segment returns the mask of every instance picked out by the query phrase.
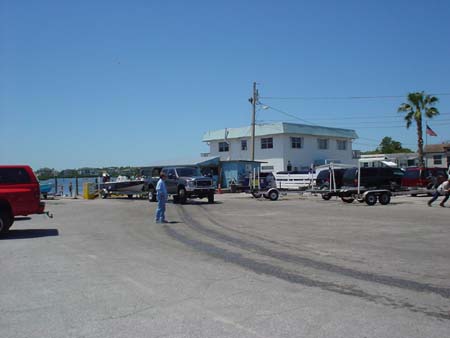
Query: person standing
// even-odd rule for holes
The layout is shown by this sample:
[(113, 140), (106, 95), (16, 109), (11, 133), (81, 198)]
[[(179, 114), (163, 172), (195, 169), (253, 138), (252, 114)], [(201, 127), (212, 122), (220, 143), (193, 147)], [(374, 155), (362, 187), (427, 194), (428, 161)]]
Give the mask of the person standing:
[(72, 182), (69, 182), (69, 193), (70, 197), (74, 197), (72, 195)]
[(439, 204), (441, 207), (445, 207), (444, 203), (449, 199), (450, 195), (450, 178), (448, 178), (448, 180), (439, 185), (439, 186), (436, 190), (431, 200), (429, 200), (427, 204), (431, 207), (432, 203), (441, 195), (445, 196), (441, 203)]
[(160, 172), (160, 178), (157, 183), (156, 189), (157, 195), (157, 199), (158, 203), (157, 208), (155, 220), (156, 223), (168, 223), (168, 222), (165, 218), (165, 214), (167, 198), (168, 198), (167, 189), (165, 184), (166, 176), (164, 172)]

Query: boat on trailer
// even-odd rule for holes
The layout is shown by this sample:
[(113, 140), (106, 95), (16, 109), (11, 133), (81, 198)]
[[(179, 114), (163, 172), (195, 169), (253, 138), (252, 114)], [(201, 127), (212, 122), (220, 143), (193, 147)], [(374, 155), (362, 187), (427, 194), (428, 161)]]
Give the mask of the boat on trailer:
[(144, 179), (130, 179), (126, 176), (118, 176), (115, 181), (109, 181), (109, 176), (103, 175), (103, 183), (100, 184), (100, 193), (102, 198), (106, 198), (113, 194), (127, 195), (129, 199), (136, 195), (140, 195), (144, 193), (145, 187), (145, 183)]

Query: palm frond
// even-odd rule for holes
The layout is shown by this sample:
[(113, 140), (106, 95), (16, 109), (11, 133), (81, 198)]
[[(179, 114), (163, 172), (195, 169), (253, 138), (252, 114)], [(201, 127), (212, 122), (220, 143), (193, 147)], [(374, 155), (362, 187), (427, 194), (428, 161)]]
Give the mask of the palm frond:
[(435, 116), (440, 114), (439, 110), (438, 109), (434, 107), (431, 107), (426, 110), (425, 114), (427, 118), (433, 118)]
[(411, 106), (407, 103), (402, 103), (398, 109), (399, 114), (401, 112), (406, 112), (410, 110), (411, 110)]

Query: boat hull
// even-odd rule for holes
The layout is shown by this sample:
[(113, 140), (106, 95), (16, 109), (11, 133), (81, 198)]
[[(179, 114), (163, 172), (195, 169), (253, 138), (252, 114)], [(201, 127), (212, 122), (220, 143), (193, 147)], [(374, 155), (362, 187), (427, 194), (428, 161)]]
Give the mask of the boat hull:
[(100, 188), (101, 190), (105, 190), (111, 193), (127, 193), (125, 194), (134, 193), (141, 193), (143, 190), (145, 181), (122, 181), (120, 182), (109, 182), (100, 184)]

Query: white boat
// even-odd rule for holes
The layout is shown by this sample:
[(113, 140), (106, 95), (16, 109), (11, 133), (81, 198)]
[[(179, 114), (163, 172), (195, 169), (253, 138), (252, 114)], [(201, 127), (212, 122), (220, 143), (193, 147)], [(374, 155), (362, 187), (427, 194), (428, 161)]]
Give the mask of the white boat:
[(105, 198), (111, 194), (121, 194), (126, 195), (130, 198), (135, 194), (140, 194), (144, 192), (145, 181), (142, 179), (137, 179), (133, 180), (125, 176), (118, 176), (115, 181), (108, 181), (108, 176), (103, 175), (104, 182), (100, 184), (100, 190), (103, 198)]
[(310, 187), (315, 184), (316, 174), (315, 172), (303, 171), (294, 171), (290, 172), (278, 172), (275, 174), (276, 186), (278, 189), (297, 190), (302, 190)]

